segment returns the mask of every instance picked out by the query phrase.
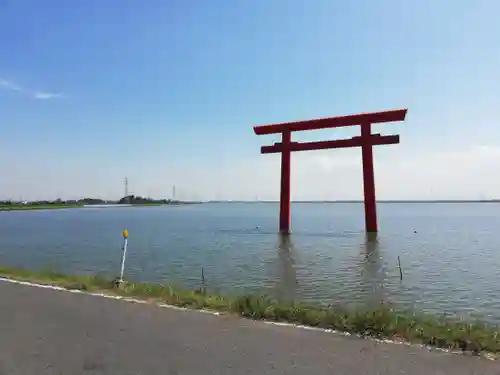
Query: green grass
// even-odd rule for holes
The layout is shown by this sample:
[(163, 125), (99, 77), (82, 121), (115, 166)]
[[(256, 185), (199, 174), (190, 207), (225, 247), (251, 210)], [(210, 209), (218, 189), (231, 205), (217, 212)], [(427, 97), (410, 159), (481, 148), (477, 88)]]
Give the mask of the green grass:
[(24, 205), (12, 204), (14, 205), (0, 205), (0, 211), (11, 211), (34, 210), (42, 210), (53, 209), (74, 208), (78, 208), (83, 207), (82, 205), (74, 204), (50, 204), (42, 205), (44, 204), (36, 205), (32, 205), (28, 204)]
[(135, 207), (153, 206), (157, 206), (170, 205), (167, 203), (151, 202), (153, 203), (133, 203), (132, 206)]
[(96, 291), (148, 300), (152, 302), (164, 302), (176, 306), (197, 309), (207, 309), (236, 315), (252, 319), (295, 323), (319, 328), (332, 329), (375, 338), (398, 340), (450, 349), (469, 351), (475, 354), (484, 353), (500, 354), (500, 328), (477, 321), (473, 322), (410, 312), (400, 311), (383, 304), (372, 309), (360, 310), (345, 309), (341, 306), (333, 307), (324, 307), (304, 304), (296, 302), (281, 302), (266, 296), (254, 295), (228, 296), (214, 295), (201, 290), (189, 290), (169, 285), (133, 283), (126, 283), (118, 288), (116, 281), (99, 275), (89, 276), (70, 276), (48, 271), (32, 271), (12, 268), (0, 267), (0, 276), (20, 280), (55, 285), (71, 289), (77, 289), (89, 291)]

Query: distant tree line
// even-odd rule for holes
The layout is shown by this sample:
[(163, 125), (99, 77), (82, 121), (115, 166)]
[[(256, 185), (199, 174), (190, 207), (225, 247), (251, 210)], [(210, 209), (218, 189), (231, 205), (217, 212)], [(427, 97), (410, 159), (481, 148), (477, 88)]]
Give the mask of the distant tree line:
[[(0, 200), (0, 206), (23, 205), (37, 206), (64, 205), (70, 205), (74, 206), (78, 205), (109, 204), (184, 204), (189, 203), (170, 199), (155, 199), (147, 197), (143, 197), (134, 195), (130, 195), (117, 200), (107, 200), (96, 198), (91, 198), (73, 199), (65, 200), (61, 199), (32, 201)], [(193, 204), (197, 202), (189, 202)]]
[(140, 196), (130, 195), (117, 200), (106, 200), (95, 198), (84, 198), (76, 200), (64, 200), (60, 199), (52, 200), (23, 201), (9, 200), (0, 200), (0, 206), (23, 205), (39, 206), (54, 205), (89, 205), (112, 204), (132, 204), (136, 205), (141, 204), (180, 204), (183, 202), (169, 199), (156, 199)]
[(0, 205), (3, 206), (27, 204), (34, 206), (39, 205), (75, 205), (98, 204), (104, 204), (109, 202), (104, 200), (95, 198), (85, 198), (77, 200), (64, 200), (60, 199), (52, 200), (46, 200), (26, 201), (22, 201), (6, 200), (0, 201)]
[(129, 195), (122, 198), (116, 203), (121, 204), (170, 204), (179, 203), (181, 202), (170, 200), (172, 199), (155, 199), (147, 197), (137, 196), (133, 195)]

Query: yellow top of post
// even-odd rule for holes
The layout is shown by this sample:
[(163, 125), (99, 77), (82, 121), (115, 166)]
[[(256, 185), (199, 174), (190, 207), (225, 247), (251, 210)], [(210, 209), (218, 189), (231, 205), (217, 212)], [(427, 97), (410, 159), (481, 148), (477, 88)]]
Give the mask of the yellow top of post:
[(122, 233), (124, 238), (127, 239), (129, 235), (129, 233), (127, 229), (124, 229)]

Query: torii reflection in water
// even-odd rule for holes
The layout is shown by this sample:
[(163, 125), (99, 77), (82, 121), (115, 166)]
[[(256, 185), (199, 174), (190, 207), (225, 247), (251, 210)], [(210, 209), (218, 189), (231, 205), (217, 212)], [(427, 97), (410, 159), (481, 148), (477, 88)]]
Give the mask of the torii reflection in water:
[(368, 233), (360, 247), (360, 256), (361, 262), (360, 266), (361, 270), (361, 281), (364, 292), (365, 298), (363, 298), (368, 305), (377, 304), (385, 300), (384, 295), (385, 272), (382, 258), (381, 258), (379, 238)]
[(278, 252), (278, 266), (276, 291), (278, 299), (291, 300), (295, 300), (298, 287), (297, 273), (296, 268), (296, 262), (294, 258), (296, 255), (292, 237), (284, 235), (278, 235), (278, 244), (277, 248)]

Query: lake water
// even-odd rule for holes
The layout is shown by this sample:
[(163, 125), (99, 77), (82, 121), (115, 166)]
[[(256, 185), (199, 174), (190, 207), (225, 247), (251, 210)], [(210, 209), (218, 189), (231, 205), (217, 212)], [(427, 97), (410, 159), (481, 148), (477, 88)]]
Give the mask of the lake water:
[[(431, 312), (478, 316), (491, 321), (500, 321), (500, 243), (498, 234), (500, 229), (500, 203), (378, 203), (380, 231), (378, 242), (366, 242), (364, 232), (363, 207), (362, 203), (298, 203), (292, 205), (292, 236), (287, 241), (276, 234), (279, 208), (277, 203), (208, 203), (196, 205), (147, 207), (93, 208), (15, 212), (0, 212), (0, 264), (38, 269), (49, 268), (68, 273), (88, 273), (103, 272), (115, 277), (119, 272), (123, 228), (128, 227), (130, 234), (125, 277), (139, 281), (169, 281), (189, 287), (199, 287), (202, 266), (208, 288), (223, 292), (263, 292), (282, 298), (293, 298), (312, 302), (358, 305), (377, 303), (382, 300), (402, 306)], [(404, 276), (401, 282), (397, 263), (399, 255)]]

